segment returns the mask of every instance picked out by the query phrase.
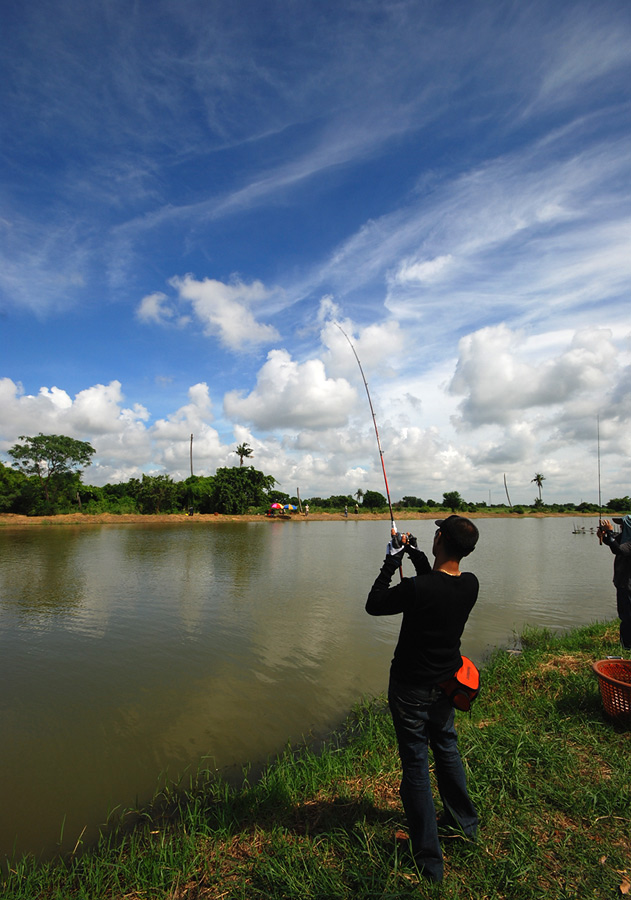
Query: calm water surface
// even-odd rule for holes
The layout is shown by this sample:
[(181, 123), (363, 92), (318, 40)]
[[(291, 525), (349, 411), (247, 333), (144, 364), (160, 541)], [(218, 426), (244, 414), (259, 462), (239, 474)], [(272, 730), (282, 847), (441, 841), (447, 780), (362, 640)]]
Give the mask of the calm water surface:
[[(399, 618), (373, 619), (364, 613), (364, 601), (383, 559), (389, 523), (349, 521), (336, 522), (179, 523), (175, 526), (121, 525), (3, 529), (0, 533), (0, 797), (0, 858), (15, 850), (46, 854), (73, 847), (85, 827), (84, 840), (91, 841), (110, 810), (147, 801), (164, 772), (174, 779), (204, 761), (230, 775), (247, 762), (262, 763), (289, 742), (336, 728), (356, 699), (384, 691)], [(481, 543), (465, 564), (481, 578), (481, 595), (465, 633), (463, 650), (479, 663), (493, 646), (510, 645), (525, 623), (559, 629), (615, 617), (611, 554), (591, 535), (575, 535), (571, 518), (528, 520), (479, 520)], [(409, 522), (423, 549), (432, 546), (433, 521)], [(403, 574), (414, 574), (408, 560)]]

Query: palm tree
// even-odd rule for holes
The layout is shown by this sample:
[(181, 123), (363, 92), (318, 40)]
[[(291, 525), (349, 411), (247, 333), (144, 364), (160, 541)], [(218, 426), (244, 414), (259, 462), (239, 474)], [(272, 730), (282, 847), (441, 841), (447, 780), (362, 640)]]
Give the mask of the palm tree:
[(240, 458), (240, 466), (242, 466), (244, 457), (248, 458), (253, 455), (253, 449), (246, 443), (238, 445), (238, 446), (235, 452)]
[(540, 473), (536, 473), (534, 477), (531, 481), (531, 483), (536, 483), (539, 491), (539, 501), (541, 501), (542, 483), (545, 479), (544, 475)]
[(364, 495), (364, 491), (360, 488), (358, 488), (354, 495), (358, 502), (359, 503), (362, 499)]

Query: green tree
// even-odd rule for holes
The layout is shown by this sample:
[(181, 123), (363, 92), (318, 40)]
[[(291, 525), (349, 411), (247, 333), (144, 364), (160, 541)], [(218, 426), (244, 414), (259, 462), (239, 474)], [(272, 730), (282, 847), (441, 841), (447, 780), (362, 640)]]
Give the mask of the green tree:
[(443, 493), (443, 505), (449, 508), (452, 513), (462, 509), (465, 505), (465, 502), (457, 490)]
[(191, 476), (184, 481), (177, 484), (177, 504), (179, 508), (188, 510), (192, 507), (194, 512), (203, 513), (207, 513), (211, 512), (210, 501), (214, 479), (212, 476)]
[(211, 511), (226, 514), (241, 514), (246, 513), (249, 507), (263, 505), (270, 501), (268, 495), (277, 482), (272, 476), (268, 476), (251, 466), (235, 468), (219, 468), (214, 476), (211, 494), (209, 499)]
[(356, 499), (358, 504), (361, 503), (364, 496), (364, 491), (360, 488), (358, 488), (355, 493), (354, 496)]
[(68, 485), (69, 477), (74, 477), (77, 483), (80, 479), (83, 467), (90, 465), (92, 456), (95, 452), (94, 448), (88, 443), (62, 435), (46, 435), (39, 433), (36, 437), (20, 436), (19, 440), (25, 443), (13, 445), (8, 452), (16, 464), (24, 474), (37, 478), (44, 492), (47, 505), (54, 501), (61, 488)]
[(540, 473), (536, 473), (533, 479), (531, 479), (531, 483), (535, 483), (537, 485), (539, 493), (539, 499), (540, 505), (542, 502), (542, 484), (545, 479), (544, 475)]
[(248, 443), (244, 443), (237, 446), (235, 453), (239, 456), (240, 462), (240, 467), (244, 466), (243, 465), (243, 459), (251, 457), (253, 454), (253, 449), (249, 447)]
[(622, 498), (613, 498), (608, 501), (606, 505), (607, 508), (615, 512), (628, 513), (631, 509), (631, 499), (628, 495)]
[(154, 476), (143, 474), (142, 481), (137, 493), (137, 502), (142, 514), (157, 514), (171, 512), (177, 496), (177, 487), (169, 476), (165, 474)]
[(0, 463), (0, 512), (12, 512), (14, 513), (23, 511), (23, 502), (27, 489), (30, 484), (29, 479), (22, 473), (10, 467)]
[(401, 502), (404, 508), (420, 507), (424, 506), (424, 502), (422, 498), (419, 498), (415, 496), (404, 496)]
[(331, 495), (329, 499), (329, 508), (342, 510), (346, 506), (352, 505), (353, 499), (352, 495)]
[(293, 502), (289, 494), (284, 492), (279, 491), (275, 489), (269, 499), (271, 503), (278, 503), (284, 506)]
[(368, 490), (364, 493), (362, 506), (371, 510), (387, 506), (387, 500), (380, 492)]

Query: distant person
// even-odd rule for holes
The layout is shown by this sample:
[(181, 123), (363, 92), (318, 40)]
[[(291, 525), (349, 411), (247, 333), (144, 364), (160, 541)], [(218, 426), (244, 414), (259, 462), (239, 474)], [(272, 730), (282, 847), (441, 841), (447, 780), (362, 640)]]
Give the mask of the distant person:
[(307, 504), (305, 504), (305, 516), (308, 516), (309, 514), (309, 505)]
[(354, 510), (354, 514), (357, 515), (359, 512), (359, 508), (357, 503), (356, 502)]
[(346, 505), (344, 509), (344, 513), (345, 517), (348, 517), (348, 506)]
[(612, 525), (608, 520), (604, 520), (600, 523), (597, 533), (602, 542), (606, 544), (614, 555), (613, 582), (616, 589), (617, 613), (620, 620), (620, 642), (623, 649), (631, 651), (631, 515), (626, 515), (621, 518), (613, 518), (613, 522), (622, 526), (621, 533), (614, 534)]
[[(439, 838), (439, 826), (474, 839), (477, 833), (478, 815), (467, 791), (466, 776), (458, 748), (453, 706), (440, 686), (461, 667), (460, 640), (469, 615), (478, 597), (479, 583), (475, 574), (460, 571), (459, 561), (473, 551), (479, 536), (477, 526), (467, 518), (454, 515), (438, 521), (432, 548), (434, 562), (432, 566), (412, 535), (398, 535), (394, 530), (381, 571), (369, 593), (366, 605), (367, 613), (376, 616), (403, 614), (400, 631), (390, 670), (388, 701), (396, 732), (402, 768), (400, 794), (407, 819), (412, 852), (422, 875), (431, 882), (443, 879), (443, 858)], [(430, 746), (433, 752), (437, 783), (444, 812), (438, 822), (430, 783), (428, 753)], [(406, 551), (416, 570), (416, 578), (404, 578), (393, 587), (389, 586), (393, 575), (400, 566)]]

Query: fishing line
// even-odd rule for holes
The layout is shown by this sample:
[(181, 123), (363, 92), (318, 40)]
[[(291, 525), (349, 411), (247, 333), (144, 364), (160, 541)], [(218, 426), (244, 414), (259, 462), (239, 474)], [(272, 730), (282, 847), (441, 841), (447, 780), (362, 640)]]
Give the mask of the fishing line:
[(392, 506), (384, 461), (384, 456), (379, 435), (376, 418), (367, 382), (360, 360), (353, 344), (343, 328), (337, 322), (333, 322), (343, 334), (352, 350), (358, 364), (365, 388), (372, 416), (380, 457), (391, 520), (392, 529), (396, 530), (393, 514)]

